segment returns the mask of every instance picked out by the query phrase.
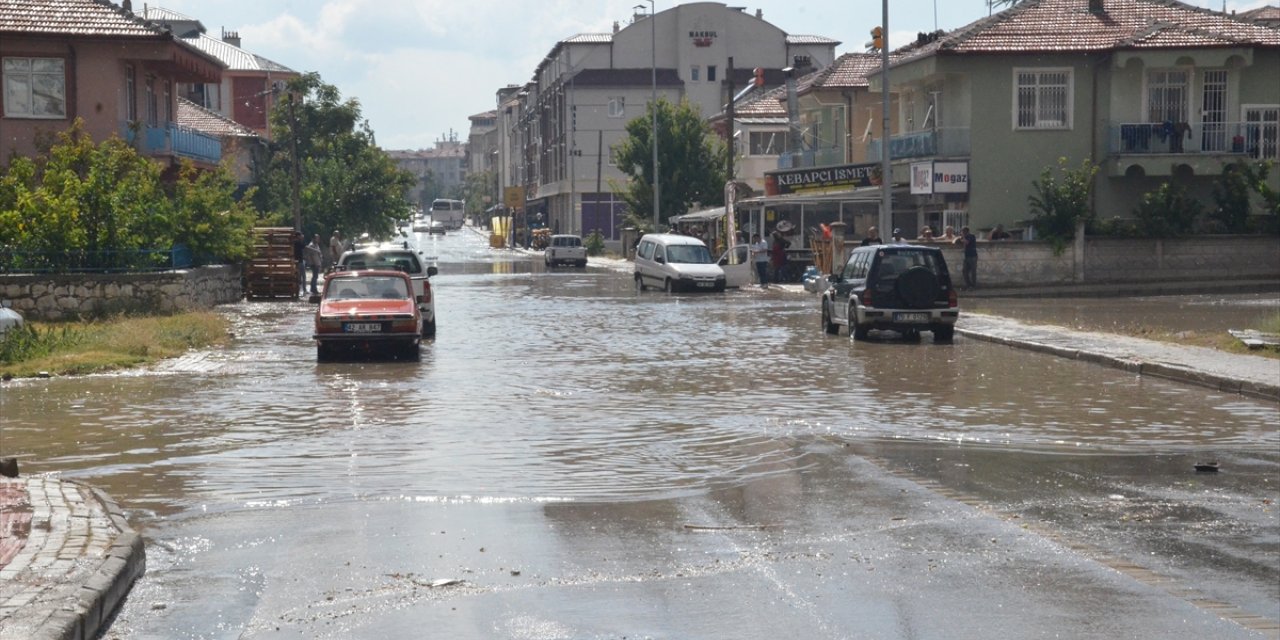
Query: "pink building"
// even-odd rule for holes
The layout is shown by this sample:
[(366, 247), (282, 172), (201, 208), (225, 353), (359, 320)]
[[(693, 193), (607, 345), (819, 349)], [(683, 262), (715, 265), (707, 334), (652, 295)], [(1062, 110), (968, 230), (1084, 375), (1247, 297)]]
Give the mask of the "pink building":
[(0, 0), (0, 164), (7, 164), (10, 155), (34, 156), (40, 139), (68, 128), (77, 117), (95, 141), (119, 135), (133, 142), (141, 152), (173, 167), (183, 157), (209, 166), (221, 159), (220, 140), (177, 124), (177, 87), (179, 83), (217, 83), (223, 68), (217, 59), (188, 45), (170, 33), (132, 14), (128, 0), (123, 8), (102, 0)]

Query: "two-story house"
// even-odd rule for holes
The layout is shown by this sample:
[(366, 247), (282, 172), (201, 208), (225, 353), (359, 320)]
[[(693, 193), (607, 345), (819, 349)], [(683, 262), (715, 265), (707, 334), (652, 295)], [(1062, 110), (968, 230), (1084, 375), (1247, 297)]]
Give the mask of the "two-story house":
[(0, 0), (0, 163), (6, 163), (11, 154), (35, 156), (39, 139), (68, 128), (77, 117), (83, 120), (86, 132), (96, 141), (120, 134), (144, 153), (172, 167), (183, 157), (210, 166), (218, 162), (222, 153), (217, 139), (177, 125), (177, 84), (188, 82), (217, 82), (222, 70), (219, 61), (186, 45), (171, 33), (133, 15), (127, 0), (124, 7), (97, 0)]
[[(1031, 217), (1028, 200), (1042, 171), (1064, 157), (1073, 168), (1086, 159), (1101, 166), (1094, 183), (1094, 209), (1101, 217), (1129, 216), (1144, 194), (1171, 180), (1203, 203), (1212, 204), (1212, 185), (1227, 163), (1242, 159), (1280, 159), (1280, 28), (1171, 0), (1024, 0), (1016, 6), (912, 48), (890, 67), (889, 84), (899, 98), (900, 127), (889, 143), (895, 186), (895, 224), (966, 224), (983, 230), (999, 223), (1014, 227)], [(872, 74), (871, 90), (880, 91), (884, 78)], [(878, 159), (884, 146), (873, 143), (870, 156)], [(1272, 171), (1271, 180), (1280, 186), (1280, 175)]]
[(270, 140), (269, 115), (279, 100), (284, 99), (284, 87), (289, 80), (300, 75), (295, 70), (242, 48), (238, 32), (223, 30), (219, 39), (208, 35), (205, 27), (199, 20), (162, 7), (146, 5), (142, 16), (157, 25), (170, 30), (192, 47), (220, 61), (223, 68), (220, 78), (215, 82), (195, 82), (182, 84), (179, 88), (179, 95), (251, 129), (264, 139)]

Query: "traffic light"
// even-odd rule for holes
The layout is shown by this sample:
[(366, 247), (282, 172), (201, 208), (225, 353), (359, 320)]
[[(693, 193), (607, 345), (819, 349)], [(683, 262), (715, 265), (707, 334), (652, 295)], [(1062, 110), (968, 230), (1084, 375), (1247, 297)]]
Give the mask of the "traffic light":
[(884, 46), (884, 33), (882, 27), (878, 26), (871, 29), (872, 42), (871, 40), (870, 48), (877, 50), (882, 50)]
[(755, 67), (754, 70), (754, 74), (753, 85), (758, 88), (764, 87), (765, 83), (764, 75), (765, 71), (762, 67)]

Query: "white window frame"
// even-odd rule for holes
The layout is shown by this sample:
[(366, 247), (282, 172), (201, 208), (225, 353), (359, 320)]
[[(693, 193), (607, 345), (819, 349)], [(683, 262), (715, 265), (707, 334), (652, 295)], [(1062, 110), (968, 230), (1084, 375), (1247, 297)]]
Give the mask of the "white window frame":
[[(779, 156), (788, 151), (787, 149), (789, 132), (784, 129), (774, 129), (770, 130), (748, 131), (746, 150), (745, 156), (750, 157), (774, 157)], [(773, 137), (773, 149), (774, 153), (755, 153), (757, 146), (754, 141), (758, 138), (765, 138), (768, 137)]]
[(607, 150), (607, 164), (612, 167), (616, 167), (618, 154), (616, 147), (610, 145)]
[[(0, 59), (0, 78), (3, 78), (3, 85), (0, 89), (3, 93), (3, 116), (7, 118), (62, 120), (68, 119), (68, 105), (66, 81), (66, 62), (65, 58), (20, 56), (6, 56)], [(61, 95), (40, 94), (52, 104), (61, 106), (60, 113), (36, 113), (37, 79), (46, 80), (55, 78)], [(58, 72), (34, 70), (37, 62), (55, 62), (59, 68)], [(26, 95), (19, 95), (18, 85), (12, 83), (25, 79)], [(16, 68), (21, 61), (26, 63), (26, 70)], [(54, 89), (53, 83), (43, 89)]]
[(691, 65), (690, 70), (690, 82), (700, 82), (701, 69), (700, 65)]
[(625, 96), (613, 96), (609, 98), (608, 105), (608, 117), (613, 118), (621, 118), (625, 116)]
[[(1014, 131), (1072, 130), (1074, 125), (1074, 69), (1069, 67), (1040, 67), (1030, 68), (1023, 67), (1012, 69), (1012, 123)], [(1065, 74), (1065, 104), (1064, 121), (1041, 119), (1041, 105), (1042, 89), (1059, 86), (1042, 83), (1043, 78), (1051, 74)], [(1020, 77), (1024, 74), (1036, 74), (1036, 97), (1034, 123), (1027, 125), (1020, 124), (1019, 117), (1021, 111), (1020, 96), (1023, 87), (1020, 83)]]
[[(1241, 105), (1240, 114), (1240, 121), (1244, 126), (1253, 125), (1275, 127), (1276, 135), (1280, 138), (1280, 104), (1251, 103)], [(1252, 110), (1257, 111), (1266, 111), (1275, 110), (1278, 114), (1277, 120), (1271, 121), (1246, 120), (1247, 113)], [(1267, 154), (1268, 149), (1259, 149), (1259, 154), (1253, 158), (1263, 160), (1280, 161), (1280, 142), (1277, 142), (1275, 147), (1269, 150), (1272, 154)]]
[(1152, 119), (1151, 110), (1151, 92), (1153, 85), (1152, 73), (1183, 73), (1186, 81), (1182, 86), (1183, 98), (1181, 108), (1184, 118), (1176, 121), (1189, 122), (1193, 119), (1192, 102), (1192, 95), (1196, 85), (1194, 70), (1188, 67), (1169, 67), (1165, 68), (1151, 68), (1146, 70), (1143, 75), (1143, 115), (1147, 122), (1156, 122)]

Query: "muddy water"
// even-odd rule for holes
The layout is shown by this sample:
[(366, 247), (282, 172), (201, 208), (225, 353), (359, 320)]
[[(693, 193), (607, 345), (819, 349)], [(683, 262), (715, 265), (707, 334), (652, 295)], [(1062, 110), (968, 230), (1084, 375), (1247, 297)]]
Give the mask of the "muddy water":
[(752, 480), (803, 463), (789, 443), (817, 439), (845, 442), (930, 441), (1017, 449), (1115, 452), (1280, 447), (1276, 407), (1232, 396), (963, 339), (950, 346), (885, 340), (858, 342), (823, 335), (810, 297), (755, 289), (721, 295), (637, 294), (622, 269), (544, 269), (539, 260), (489, 250), (477, 234), (422, 237), (422, 250), (441, 264), (436, 286), (440, 333), (419, 363), (369, 362), (317, 364), (310, 334), (311, 305), (249, 302), (226, 308), (237, 336), (231, 347), (124, 374), (7, 383), (0, 394), (4, 451), (21, 455), (27, 472), (56, 471), (100, 485), (137, 512), (144, 528), (152, 516), (376, 498), (423, 500), (623, 500), (674, 496)]
[[(490, 251), (481, 238), (468, 232), (421, 239), (423, 252), (438, 259), (439, 340), (424, 347), (422, 362), (316, 363), (307, 304), (243, 304), (225, 308), (237, 336), (230, 347), (123, 374), (0, 385), (0, 450), (23, 455), (24, 469), (88, 480), (112, 493), (147, 537), (148, 575), (137, 583), (107, 638), (377, 638), (434, 636), (467, 638), (1028, 637), (1027, 629), (1083, 629), (1097, 637), (1247, 637), (1244, 630), (1027, 532), (1018, 523), (1040, 519), (1119, 558), (1160, 569), (1209, 596), (1270, 617), (1275, 599), (1277, 409), (1274, 405), (960, 338), (952, 346), (825, 336), (809, 296), (755, 290), (703, 296), (635, 292), (625, 267), (545, 270), (539, 258)], [(1226, 472), (1207, 479), (1188, 475), (1191, 461), (1221, 454)], [(960, 491), (944, 498), (916, 477)], [(464, 581), (446, 589), (427, 586), (437, 577)], [(1000, 511), (998, 517), (967, 506), (964, 500)], [(1135, 531), (1136, 516), (1161, 525)]]
[(1138, 335), (1151, 331), (1176, 332), (1193, 331), (1198, 333), (1225, 332), (1230, 329), (1251, 329), (1275, 322), (1280, 315), (1280, 293), (1265, 293), (1136, 297), (1132, 298), (978, 299), (972, 301), (975, 309), (1032, 322), (1048, 323), (1091, 331), (1111, 331)]

